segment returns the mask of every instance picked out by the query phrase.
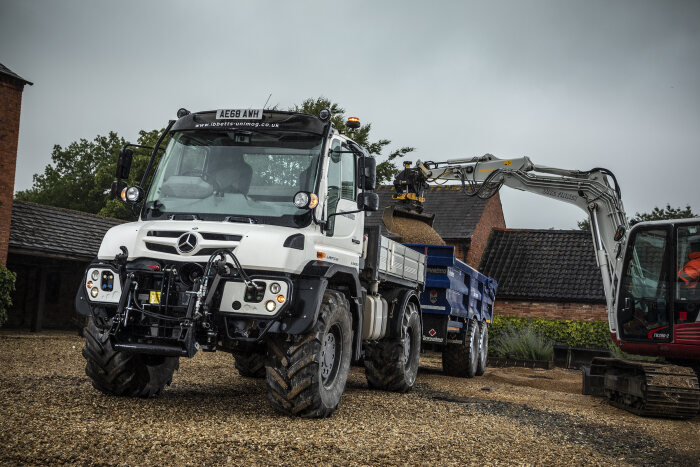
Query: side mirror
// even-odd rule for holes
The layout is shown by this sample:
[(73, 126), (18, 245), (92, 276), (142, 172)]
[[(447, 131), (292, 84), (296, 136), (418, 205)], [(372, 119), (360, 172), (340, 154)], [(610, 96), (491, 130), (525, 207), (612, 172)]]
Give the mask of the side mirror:
[(119, 152), (116, 169), (116, 179), (128, 179), (133, 158), (134, 151), (132, 149), (124, 147)]
[(364, 156), (359, 158), (358, 159), (358, 180), (359, 188), (366, 190), (376, 190), (376, 158)]
[(364, 211), (378, 211), (379, 207), (379, 197), (377, 193), (371, 192), (363, 192), (358, 195), (357, 204), (358, 209)]

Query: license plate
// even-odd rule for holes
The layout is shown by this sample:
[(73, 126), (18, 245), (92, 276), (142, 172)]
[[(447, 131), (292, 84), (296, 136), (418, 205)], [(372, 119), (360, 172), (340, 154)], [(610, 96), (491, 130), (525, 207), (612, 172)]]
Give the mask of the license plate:
[(218, 109), (216, 112), (216, 119), (235, 120), (261, 120), (263, 115), (263, 109)]
[(161, 294), (161, 292), (154, 291), (150, 291), (149, 302), (151, 304), (160, 304)]

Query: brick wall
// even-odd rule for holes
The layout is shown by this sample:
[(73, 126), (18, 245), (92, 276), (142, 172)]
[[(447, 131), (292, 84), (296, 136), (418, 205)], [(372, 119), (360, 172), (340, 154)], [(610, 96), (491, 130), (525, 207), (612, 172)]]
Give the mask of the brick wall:
[(21, 105), (22, 90), (24, 85), (20, 82), (12, 78), (0, 74), (0, 266), (6, 265), (14, 184)]
[(506, 228), (500, 197), (499, 193), (489, 199), (472, 236), (465, 262), (472, 267), (478, 269), (481, 258), (487, 245), (490, 233), (493, 228)]
[(607, 321), (606, 305), (597, 303), (557, 302), (544, 302), (497, 299), (494, 305), (494, 313), (506, 316), (511, 316), (533, 318), (558, 319), (569, 319), (587, 321), (602, 320)]

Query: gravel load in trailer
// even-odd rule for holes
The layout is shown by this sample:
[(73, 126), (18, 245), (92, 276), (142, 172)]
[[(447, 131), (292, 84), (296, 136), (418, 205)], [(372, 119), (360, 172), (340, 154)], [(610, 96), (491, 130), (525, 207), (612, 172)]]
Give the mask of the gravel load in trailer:
[(497, 280), (484, 275), (455, 257), (454, 246), (414, 244), (405, 245), (427, 256), (427, 271), (425, 288), (420, 297), (423, 325), (423, 347), (441, 352), (444, 374), (455, 376), (470, 377), (483, 375), (488, 361), (488, 328), (493, 318), (493, 305), (497, 289)]

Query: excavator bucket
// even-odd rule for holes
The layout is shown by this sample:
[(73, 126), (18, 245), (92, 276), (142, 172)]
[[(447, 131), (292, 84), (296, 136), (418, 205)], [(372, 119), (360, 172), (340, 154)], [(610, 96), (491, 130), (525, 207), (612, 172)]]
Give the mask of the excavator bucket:
[(431, 227), (432, 227), (435, 218), (435, 214), (429, 214), (423, 213), (405, 207), (394, 205), (385, 208), (382, 218), (386, 226), (388, 217), (392, 220), (398, 217), (403, 218), (415, 219), (426, 224)]
[(401, 238), (400, 242), (407, 243), (427, 244), (436, 245), (445, 245), (444, 241), (436, 231), (432, 227), (435, 218), (435, 214), (426, 214), (411, 210), (398, 206), (391, 205), (385, 208), (383, 213), (382, 220), (388, 232), (397, 237)]

